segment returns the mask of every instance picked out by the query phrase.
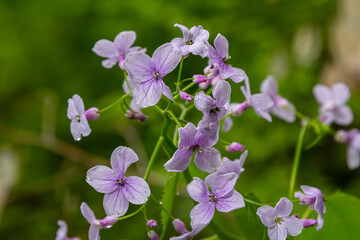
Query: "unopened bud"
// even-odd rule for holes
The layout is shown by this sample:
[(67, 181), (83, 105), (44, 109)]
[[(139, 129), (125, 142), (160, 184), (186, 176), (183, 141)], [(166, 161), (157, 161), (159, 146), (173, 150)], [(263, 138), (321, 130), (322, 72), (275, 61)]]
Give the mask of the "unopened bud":
[(173, 223), (174, 228), (178, 233), (182, 235), (189, 232), (186, 228), (184, 223), (179, 219), (174, 219), (172, 223)]
[(193, 78), (194, 78), (193, 82), (196, 83), (201, 83), (206, 81), (207, 80), (206, 76), (202, 75), (194, 75)]
[(190, 95), (183, 91), (179, 91), (181, 92), (179, 93), (181, 98), (186, 101), (191, 101), (192, 99), (192, 97)]
[(300, 220), (302, 223), (304, 228), (312, 227), (313, 226), (317, 224), (317, 221), (313, 218), (309, 219), (300, 219)]
[(248, 101), (244, 101), (243, 103), (238, 104), (234, 104), (231, 108), (231, 112), (233, 116), (238, 116), (242, 115), (243, 112), (250, 107), (247, 102)]
[(241, 152), (245, 150), (245, 146), (244, 146), (241, 144), (237, 142), (232, 142), (231, 144), (225, 147), (226, 151), (230, 152), (241, 151)]
[(159, 236), (157, 235), (155, 231), (152, 230), (147, 233), (147, 234), (150, 240), (160, 240)]
[(149, 227), (157, 227), (157, 221), (153, 219), (151, 219), (145, 224)]
[(92, 107), (85, 111), (85, 115), (87, 120), (97, 120), (100, 116), (99, 112), (98, 114), (99, 109), (95, 107)]
[(102, 229), (107, 229), (112, 227), (118, 220), (118, 218), (109, 216), (108, 216), (104, 218), (105, 219), (99, 220), (100, 225)]

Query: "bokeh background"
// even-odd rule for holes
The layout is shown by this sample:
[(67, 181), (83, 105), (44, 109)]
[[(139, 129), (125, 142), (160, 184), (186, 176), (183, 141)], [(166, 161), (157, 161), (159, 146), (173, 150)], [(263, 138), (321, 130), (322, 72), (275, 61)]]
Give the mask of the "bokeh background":
[[(87, 240), (88, 224), (79, 211), (80, 202), (86, 201), (100, 218), (104, 217), (102, 202), (103, 195), (96, 192), (85, 181), (86, 172), (90, 167), (100, 164), (108, 165), (111, 153), (119, 145), (132, 147), (141, 159), (127, 175), (138, 174), (142, 176), (160, 130), (162, 118), (155, 111), (148, 109), (143, 112), (150, 116), (144, 124), (126, 119), (119, 106), (103, 113), (100, 119), (90, 123), (93, 133), (79, 142), (74, 141), (69, 130), (69, 121), (66, 116), (67, 99), (77, 92), (84, 100), (85, 106), (103, 108), (122, 96), (123, 75), (119, 68), (105, 69), (101, 66), (101, 59), (90, 50), (98, 39), (113, 39), (120, 31), (133, 30), (137, 33), (136, 46), (146, 47), (149, 55), (159, 46), (182, 34), (173, 24), (178, 23), (188, 26), (201, 25), (210, 32), (210, 43), (220, 32), (229, 40), (232, 65), (245, 70), (250, 79), (253, 92), (258, 92), (262, 80), (270, 73), (279, 81), (280, 94), (292, 101), (300, 112), (309, 116), (316, 116), (318, 107), (312, 93), (312, 87), (320, 82), (330, 85), (337, 81), (344, 81), (351, 87), (352, 95), (349, 105), (353, 109), (355, 120), (347, 129), (360, 127), (360, 97), (360, 29), (359, 2), (355, 0), (284, 1), (280, 0), (250, 1), (241, 0), (204, 1), (190, 0), (178, 1), (154, 0), (125, 1), (107, 0), (100, 1), (80, 0), (43, 1), (39, 0), (1, 0), (0, 5), (0, 239), (55, 239), (58, 218), (65, 220), (69, 226), (69, 236), (77, 236)], [(247, 111), (241, 118), (234, 118), (235, 127), (228, 133), (222, 134), (222, 138), (243, 143), (250, 152), (245, 165), (246, 170), (238, 181), (237, 188), (244, 193), (254, 193), (262, 202), (276, 202), (287, 193), (293, 154), (300, 125), (299, 121), (289, 124), (275, 118), (271, 124), (256, 116), (253, 111)], [(330, 195), (339, 190), (360, 198), (360, 180), (359, 169), (350, 172), (346, 164), (346, 146), (335, 143), (332, 136), (326, 136), (317, 146), (304, 152), (300, 166), (296, 190), (302, 184), (315, 186), (321, 189), (325, 195)], [(146, 232), (141, 214), (116, 224), (112, 229), (101, 232), (102, 239), (145, 239)], [(149, 180), (153, 191), (159, 198), (167, 175), (162, 166), (168, 159), (165, 155), (160, 154)], [(182, 183), (178, 189), (173, 215), (188, 221), (192, 203)], [(183, 78), (202, 73), (206, 60), (192, 55), (184, 63)], [(239, 87), (233, 85), (233, 101), (244, 101)], [(196, 123), (202, 117), (196, 109), (188, 115), (188, 119)], [(149, 217), (157, 218), (158, 206), (150, 204)], [(308, 131), (305, 140), (305, 146), (317, 137), (312, 131)], [(176, 72), (165, 78), (170, 87), (175, 80)], [(238, 153), (222, 153), (232, 159), (238, 158)], [(202, 236), (211, 236), (211, 229), (205, 229)], [(129, 213), (137, 208), (131, 205)], [(171, 228), (169, 236), (176, 235)], [(311, 239), (304, 236), (298, 239)], [(322, 239), (320, 231), (317, 236)]]

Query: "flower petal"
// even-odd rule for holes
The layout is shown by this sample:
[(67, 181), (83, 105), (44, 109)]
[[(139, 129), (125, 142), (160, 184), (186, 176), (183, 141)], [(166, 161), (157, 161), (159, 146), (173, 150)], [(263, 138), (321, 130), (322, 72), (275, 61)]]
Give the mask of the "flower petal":
[(228, 58), (229, 55), (228, 52), (229, 45), (227, 39), (219, 33), (216, 37), (214, 41), (214, 45), (218, 53), (222, 60)]
[(118, 61), (118, 57), (113, 57), (102, 61), (102, 65), (104, 68), (108, 68), (108, 69), (113, 67)]
[(273, 106), (273, 102), (269, 96), (270, 95), (268, 95), (264, 93), (258, 93), (260, 94), (255, 94), (251, 96), (250, 100), (250, 104), (252, 105), (254, 109), (259, 110), (265, 110), (270, 108)]
[(273, 76), (267, 76), (265, 80), (262, 83), (260, 88), (262, 93), (265, 93), (269, 95), (270, 96), (274, 96), (278, 94), (278, 85), (276, 81)]
[(162, 94), (168, 98), (169, 99), (173, 101), (174, 101), (174, 99), (171, 92), (170, 88), (166, 85), (165, 84), (163, 81), (161, 81), (162, 85)]
[(175, 69), (181, 60), (182, 56), (180, 52), (175, 50), (170, 42), (166, 44), (164, 44), (155, 50), (154, 54), (153, 52), (152, 60), (156, 69), (162, 77)]
[(230, 197), (224, 198), (219, 198), (216, 203), (216, 209), (221, 212), (229, 212), (239, 208), (241, 208), (245, 206), (245, 203), (243, 198), (241, 194), (238, 192), (234, 190), (232, 195)]
[(83, 215), (88, 222), (89, 224), (93, 224), (97, 222), (96, 218), (93, 211), (90, 208), (90, 207), (84, 202), (83, 201), (80, 207), (82, 215)]
[(275, 214), (275, 210), (273, 207), (266, 205), (259, 208), (258, 208), (256, 213), (260, 218), (263, 224), (268, 227), (272, 227), (275, 225), (275, 221), (274, 221), (276, 217)]
[(196, 153), (194, 162), (199, 169), (205, 172), (212, 172), (214, 171), (220, 166), (221, 162), (221, 155), (219, 151), (217, 149), (213, 148), (203, 148), (198, 152)]
[(139, 159), (137, 155), (131, 148), (122, 146), (118, 146), (113, 152), (111, 156), (111, 165), (114, 171), (122, 177), (123, 177), (128, 167), (133, 163), (138, 161)]
[(126, 51), (127, 51), (134, 42), (136, 38), (136, 33), (133, 31), (125, 31), (121, 32), (115, 37), (114, 42), (115, 45), (118, 50), (123, 52), (124, 55)]
[(163, 90), (163, 84), (162, 80), (157, 80), (153, 78), (153, 79), (140, 83), (133, 91), (133, 98), (136, 104), (143, 108), (149, 107), (154, 105), (158, 103), (161, 97)]
[(178, 148), (187, 147), (194, 145), (195, 136), (196, 132), (196, 128), (194, 124), (190, 122), (184, 127), (183, 128), (179, 128), (178, 133), (179, 131), (179, 141)]
[(341, 82), (337, 82), (339, 83), (335, 83), (332, 87), (332, 91), (334, 98), (336, 104), (339, 105), (343, 105), (349, 100), (350, 96), (350, 91), (348, 87), (345, 83)]
[(292, 203), (289, 199), (282, 197), (275, 207), (275, 215), (278, 216), (285, 217), (289, 216), (293, 208), (293, 204)]
[(187, 27), (180, 24), (176, 24), (178, 23), (174, 24), (174, 27), (177, 27), (182, 31), (184, 39), (187, 40), (189, 40), (190, 35), (190, 31)]
[(211, 97), (207, 95), (202, 91), (195, 95), (194, 102), (196, 108), (204, 114), (209, 114), (211, 109), (215, 103), (215, 102)]
[(190, 223), (192, 228), (194, 228), (199, 225), (205, 225), (209, 223), (213, 217), (215, 210), (215, 204), (211, 202), (207, 201), (197, 204), (190, 212), (191, 223)]
[(300, 234), (302, 232), (303, 226), (302, 221), (301, 223), (300, 219), (292, 217), (286, 217), (282, 219), (285, 223), (287, 228), (287, 234), (291, 236), (296, 236)]
[(115, 173), (111, 168), (105, 166), (99, 165), (88, 170), (86, 178), (86, 182), (91, 186), (97, 191), (101, 193), (109, 193), (115, 190), (118, 186), (116, 182), (116, 178)]
[(337, 108), (336, 108), (334, 112), (335, 118), (335, 123), (337, 123), (339, 125), (346, 126), (352, 123), (353, 119), (353, 114), (351, 108), (347, 106), (342, 106)]
[(356, 169), (356, 168), (360, 167), (360, 154), (358, 150), (350, 146), (347, 149), (347, 163), (350, 170)]
[(231, 130), (229, 129), (231, 129), (233, 125), (233, 121), (231, 117), (226, 117), (224, 120), (223, 127), (222, 125), (222, 130), (223, 132), (227, 132)]
[(230, 100), (231, 88), (230, 84), (226, 81), (218, 81), (220, 82), (216, 83), (213, 89), (212, 93), (216, 101), (216, 106), (218, 107), (222, 107)]
[(209, 187), (211, 187), (211, 192), (217, 196), (218, 198), (227, 196), (234, 188), (235, 185), (237, 180), (237, 174), (232, 172), (227, 174), (219, 175), (217, 177), (214, 181), (213, 185)]
[(203, 126), (204, 121), (205, 117), (200, 121), (198, 125), (198, 132), (195, 138), (195, 143), (204, 148), (208, 148), (213, 146), (218, 142), (219, 136), (219, 128), (220, 126), (218, 122), (211, 122), (208, 124), (204, 124), (207, 126)]
[(316, 84), (313, 89), (313, 93), (316, 99), (320, 104), (324, 104), (329, 101), (332, 101), (332, 93), (330, 89), (330, 88), (323, 84)]
[(233, 82), (238, 83), (242, 82), (243, 80), (247, 79), (247, 76), (244, 70), (237, 68), (232, 67), (233, 71), (233, 72), (229, 77)]
[(185, 170), (189, 166), (193, 152), (192, 150), (183, 148), (181, 148), (176, 151), (171, 159), (165, 163), (164, 168), (169, 172), (181, 172)]
[(103, 39), (96, 42), (92, 50), (93, 52), (99, 56), (106, 58), (111, 58), (119, 55), (114, 43), (108, 40)]
[(294, 122), (296, 119), (295, 109), (294, 105), (288, 102), (286, 106), (282, 106), (274, 105), (274, 106), (271, 111), (274, 115), (283, 120), (290, 123)]
[(126, 177), (124, 188), (123, 186), (123, 192), (125, 196), (128, 201), (134, 204), (141, 204), (145, 203), (150, 195), (150, 189), (148, 183), (142, 178), (136, 176)]
[(187, 189), (188, 193), (192, 199), (198, 202), (201, 202), (208, 201), (210, 193), (204, 181), (199, 178), (195, 177), (194, 176), (194, 180), (190, 182), (187, 186)]
[(59, 225), (59, 229), (57, 231), (55, 240), (66, 240), (67, 238), (67, 226), (66, 222), (62, 221), (63, 220), (58, 220), (57, 223)]
[(100, 232), (100, 230), (95, 224), (91, 224), (90, 228), (89, 229), (89, 240), (100, 240), (99, 230)]
[(273, 227), (269, 227), (268, 230), (268, 235), (270, 239), (271, 240), (286, 240), (287, 236), (287, 229), (285, 224), (277, 224)]
[(153, 63), (150, 57), (144, 53), (140, 52), (132, 52), (126, 56), (125, 63), (124, 61), (124, 66), (130, 77), (131, 78), (137, 81), (141, 82), (145, 82), (154, 77)]
[(110, 193), (106, 193), (104, 196), (103, 203), (104, 209), (107, 215), (109, 216), (118, 217), (122, 216), (126, 213), (128, 209), (129, 203), (123, 192), (123, 188), (119, 187), (118, 189)]

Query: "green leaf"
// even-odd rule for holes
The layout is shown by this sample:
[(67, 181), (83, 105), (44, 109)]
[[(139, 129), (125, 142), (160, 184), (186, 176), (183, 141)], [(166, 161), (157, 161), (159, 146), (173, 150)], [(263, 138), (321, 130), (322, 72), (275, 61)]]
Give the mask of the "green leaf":
[[(234, 213), (236, 219), (236, 223), (242, 234), (245, 239), (250, 240), (255, 240), (268, 239), (266, 232), (266, 228), (262, 223), (260, 219), (256, 213), (257, 209), (260, 206), (253, 205), (255, 204), (246, 203), (245, 207), (235, 210)], [(254, 194), (251, 193), (246, 196), (244, 195), (245, 198), (258, 202), (260, 202)], [(265, 239), (264, 237), (265, 234)]]
[(178, 175), (179, 174), (175, 173), (173, 174), (169, 174), (169, 177), (165, 184), (162, 196), (162, 203), (163, 208), (165, 208), (168, 213), (165, 212), (163, 209), (161, 212), (161, 221), (162, 229), (161, 238), (162, 240), (165, 235), (169, 219), (168, 212), (169, 213), (171, 213), (173, 207), (173, 203), (175, 198), (177, 182), (178, 182)]
[[(340, 192), (338, 192), (333, 195), (327, 199), (326, 206), (326, 212), (324, 215), (324, 226), (320, 231), (316, 231), (315, 227), (304, 229), (299, 238), (300, 239), (308, 240), (317, 239), (315, 240), (322, 239), (331, 240), (333, 239), (360, 240), (360, 229), (359, 225), (360, 209), (360, 200), (356, 197)], [(314, 211), (310, 217), (317, 218), (317, 213)]]

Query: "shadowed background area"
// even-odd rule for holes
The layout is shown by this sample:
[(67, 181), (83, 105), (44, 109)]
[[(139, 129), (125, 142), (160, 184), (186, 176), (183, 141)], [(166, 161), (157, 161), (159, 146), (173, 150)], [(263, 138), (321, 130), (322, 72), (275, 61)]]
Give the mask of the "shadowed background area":
[[(121, 31), (132, 30), (136, 32), (137, 38), (134, 45), (147, 48), (149, 56), (160, 45), (182, 36), (181, 30), (172, 26), (177, 23), (190, 27), (200, 25), (210, 32), (210, 44), (219, 32), (228, 39), (232, 65), (244, 69), (250, 79), (252, 91), (258, 93), (261, 82), (270, 73), (279, 81), (280, 94), (291, 101), (301, 113), (313, 117), (317, 114), (318, 106), (312, 94), (312, 87), (320, 82), (330, 85), (337, 81), (344, 81), (351, 87), (352, 95), (348, 105), (353, 109), (355, 120), (347, 129), (359, 127), (360, 99), (358, 88), (360, 84), (360, 34), (358, 9), (360, 4), (355, 0), (287, 1), (277, 0), (257, 1), (205, 1), (187, 0), (170, 3), (165, 0), (116, 1), (112, 0), (95, 1), (79, 0), (75, 1), (3, 0), (0, 4), (0, 186), (0, 239), (54, 239), (58, 227), (56, 223), (59, 218), (69, 223), (69, 237), (77, 236), (87, 240), (88, 224), (79, 211), (80, 202), (86, 201), (100, 219), (105, 216), (102, 206), (102, 194), (97, 193), (85, 182), (86, 172), (90, 167), (100, 164), (109, 165), (110, 154), (118, 145), (129, 146), (139, 155), (140, 161), (129, 169), (128, 175), (137, 174), (142, 177), (160, 131), (162, 119), (156, 111), (149, 109), (144, 110), (145, 115), (152, 116), (144, 123), (127, 120), (119, 105), (103, 113), (98, 121), (90, 122), (92, 134), (76, 143), (70, 134), (69, 121), (66, 116), (67, 99), (76, 93), (82, 97), (86, 108), (94, 106), (102, 108), (117, 100), (122, 94), (123, 74), (119, 68), (105, 69), (101, 66), (102, 59), (90, 51), (98, 39), (112, 39)], [(234, 118), (234, 128), (228, 133), (221, 133), (224, 140), (241, 142), (249, 151), (244, 172), (238, 182), (237, 189), (244, 193), (254, 193), (262, 202), (275, 202), (287, 194), (293, 155), (300, 125), (299, 121), (289, 124), (275, 118), (269, 123), (255, 115), (250, 109), (242, 117)], [(326, 136), (317, 146), (304, 152), (300, 165), (296, 190), (302, 184), (319, 187), (327, 196), (339, 189), (358, 197), (360, 184), (359, 169), (350, 172), (346, 164), (346, 146), (335, 143), (332, 136)], [(141, 214), (118, 223), (112, 229), (100, 231), (103, 239), (144, 239), (146, 232)], [(168, 158), (162, 152), (149, 179), (153, 193), (159, 197), (167, 175), (163, 167)], [(188, 221), (192, 203), (183, 184), (178, 187), (178, 194), (173, 215)], [(207, 61), (197, 56), (192, 56), (184, 61), (183, 78), (202, 73)], [(244, 101), (239, 86), (232, 83), (232, 102)], [(174, 91), (177, 70), (163, 80)], [(197, 124), (202, 115), (195, 108), (187, 119)], [(148, 217), (158, 218), (159, 208), (154, 204), (150, 204)], [(317, 137), (311, 129), (305, 137), (305, 147)], [(239, 153), (226, 153), (221, 145), (216, 146), (231, 159), (238, 158)], [(211, 231), (207, 228), (202, 234), (207, 237)], [(169, 236), (177, 235), (170, 226)], [(128, 213), (138, 208), (132, 205)]]

